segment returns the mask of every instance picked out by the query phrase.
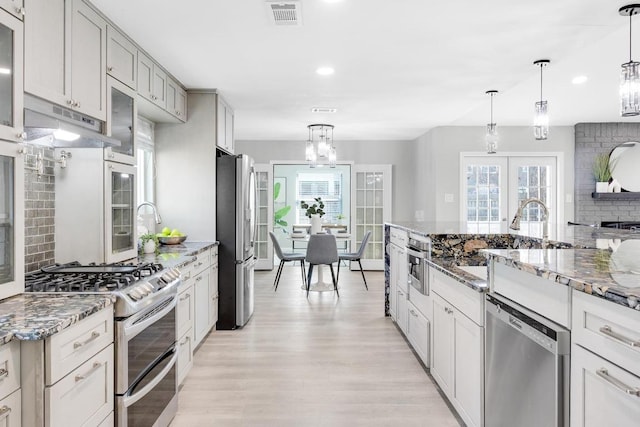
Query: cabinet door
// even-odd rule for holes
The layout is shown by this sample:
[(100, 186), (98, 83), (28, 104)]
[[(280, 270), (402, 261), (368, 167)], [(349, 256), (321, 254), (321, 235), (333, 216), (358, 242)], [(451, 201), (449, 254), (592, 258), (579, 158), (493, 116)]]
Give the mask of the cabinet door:
[(216, 145), (224, 150), (228, 151), (226, 139), (227, 134), (226, 131), (226, 104), (220, 95), (217, 95), (216, 114)]
[(397, 250), (394, 244), (389, 244), (390, 269), (389, 276), (389, 314), (393, 320), (397, 322), (397, 315), (396, 313), (397, 307)]
[(571, 348), (571, 405), (570, 409), (571, 427), (628, 426), (636, 426), (640, 417), (640, 397), (637, 392), (640, 388), (640, 378), (575, 344)]
[(194, 301), (195, 323), (194, 338), (195, 336), (194, 348), (199, 344), (209, 331), (209, 317), (210, 303), (211, 299), (209, 294), (210, 290), (209, 286), (210, 272), (209, 268), (195, 276), (194, 285), (194, 291), (195, 297)]
[(230, 107), (226, 104), (225, 113), (225, 143), (228, 151), (234, 154), (234, 116), (233, 112)]
[(0, 8), (4, 9), (19, 19), (22, 20), (24, 16), (23, 0), (0, 0)]
[(70, 61), (71, 52), (66, 45), (67, 41), (70, 37), (71, 26), (65, 26), (65, 22), (69, 22), (71, 18), (71, 0), (25, 0), (25, 10), (29, 10), (29, 18), (24, 21), (24, 50), (25, 60), (24, 91), (61, 105), (67, 105), (71, 98), (71, 84), (70, 75), (67, 71)]
[(71, 70), (72, 104), (73, 108), (84, 113), (101, 120), (106, 120), (106, 32), (107, 28), (106, 21), (85, 3), (81, 0), (73, 0), (73, 8), (71, 24), (72, 29), (71, 38)]
[(23, 24), (8, 14), (0, 11), (0, 127), (0, 139), (20, 141), (23, 128)]
[(193, 330), (194, 320), (195, 322), (194, 309), (194, 291), (193, 286), (189, 286), (185, 287), (182, 287), (178, 297), (178, 301), (176, 311), (176, 318), (177, 336), (179, 337), (185, 334), (189, 330)]
[(137, 103), (135, 91), (109, 75), (107, 82), (107, 111), (106, 134), (121, 142), (119, 147), (109, 147), (105, 149), (105, 159), (118, 162), (132, 165), (136, 165), (136, 151), (135, 146), (137, 122)]
[(218, 271), (217, 260), (211, 268), (211, 272), (209, 280), (210, 309), (209, 310), (209, 330), (214, 326), (218, 319)]
[(189, 329), (184, 335), (179, 338), (177, 352), (178, 352), (177, 369), (177, 376), (179, 386), (183, 382), (193, 365), (193, 330)]
[(414, 349), (427, 368), (430, 366), (429, 359), (429, 335), (430, 325), (428, 320), (410, 301), (408, 304), (408, 338)]
[(161, 68), (154, 64), (153, 72), (152, 95), (153, 93), (152, 101), (157, 105), (166, 110), (167, 104), (167, 75)]
[(454, 329), (453, 308), (436, 294), (433, 294), (433, 308), (432, 331), (433, 339), (432, 346), (431, 373), (445, 393), (449, 396), (453, 388), (453, 368), (454, 342), (453, 337)]
[(398, 288), (397, 291), (397, 303), (396, 320), (397, 324), (403, 333), (407, 334), (408, 324), (408, 317), (407, 294), (405, 291)]
[(454, 329), (453, 333), (454, 349), (454, 399), (458, 404), (456, 408), (468, 426), (481, 426), (483, 419), (483, 378), (484, 374), (483, 329), (457, 310), (453, 308)]
[(21, 414), (21, 390), (19, 389), (0, 401), (0, 422), (3, 427), (22, 427)]
[(188, 121), (187, 120), (187, 92), (178, 85), (176, 96), (176, 106), (175, 104), (178, 119), (184, 122)]
[(177, 112), (176, 108), (177, 100), (177, 87), (178, 89), (177, 83), (172, 80), (171, 78), (167, 78), (166, 83), (166, 109), (172, 116), (177, 117)]
[(116, 79), (135, 90), (137, 81), (137, 48), (132, 42), (112, 26), (107, 26), (107, 72)]
[(153, 83), (154, 63), (150, 58), (140, 51), (137, 52), (138, 63), (138, 75), (137, 88), (138, 94), (151, 101), (153, 101)]

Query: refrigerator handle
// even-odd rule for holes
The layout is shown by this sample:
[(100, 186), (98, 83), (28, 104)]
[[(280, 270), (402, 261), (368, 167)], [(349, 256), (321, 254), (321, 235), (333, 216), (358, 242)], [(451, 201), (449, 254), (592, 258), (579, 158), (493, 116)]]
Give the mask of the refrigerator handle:
[(258, 196), (257, 183), (257, 179), (255, 169), (252, 165), (250, 170), (250, 174), (253, 179), (249, 179), (252, 184), (252, 190), (254, 194), (254, 202), (252, 215), (253, 223), (253, 233), (250, 242), (251, 247), (255, 247), (255, 243), (258, 231), (257, 212)]

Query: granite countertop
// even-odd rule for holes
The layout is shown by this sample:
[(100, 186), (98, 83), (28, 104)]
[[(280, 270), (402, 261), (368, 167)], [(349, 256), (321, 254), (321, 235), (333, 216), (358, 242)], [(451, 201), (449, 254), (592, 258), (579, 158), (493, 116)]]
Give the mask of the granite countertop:
[(488, 292), (487, 272), (483, 278), (462, 269), (458, 260), (447, 258), (441, 258), (435, 257), (427, 261), (429, 265), (446, 275), (469, 287), (470, 288), (479, 292)]
[(486, 250), (487, 255), (497, 262), (535, 275), (595, 296), (635, 309), (640, 311), (640, 241), (635, 240), (622, 242), (614, 251), (603, 249), (574, 249), (552, 250), (533, 249), (525, 250)]
[(182, 244), (174, 245), (160, 245), (159, 249), (157, 254), (149, 254), (139, 255), (138, 260), (140, 262), (153, 262), (161, 264), (165, 268), (180, 268), (194, 261), (194, 257), (208, 249), (219, 244), (219, 242), (183, 242)]
[(0, 301), (0, 345), (5, 344), (13, 339), (26, 340), (41, 340), (61, 331), (95, 313), (107, 307), (112, 306), (116, 297), (109, 294), (71, 294), (39, 293), (24, 293)]

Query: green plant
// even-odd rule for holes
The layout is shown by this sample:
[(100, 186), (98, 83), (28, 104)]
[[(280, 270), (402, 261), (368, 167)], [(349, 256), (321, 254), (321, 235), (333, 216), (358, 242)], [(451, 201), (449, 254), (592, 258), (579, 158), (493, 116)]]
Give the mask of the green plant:
[(336, 215), (336, 219), (338, 220), (342, 220), (346, 218), (346, 216), (345, 215), (340, 213), (341, 214)]
[(597, 182), (608, 182), (611, 178), (610, 160), (609, 155), (604, 153), (601, 153), (596, 155), (593, 166), (593, 173), (595, 178)]
[(139, 235), (140, 245), (140, 251), (142, 252), (145, 245), (148, 241), (154, 241), (156, 249), (157, 252), (159, 245), (158, 235), (149, 233), (148, 234), (144, 234), (140, 236)]
[(312, 215), (317, 214), (320, 218), (325, 214), (324, 210), (323, 210), (325, 206), (320, 197), (318, 197), (313, 200), (317, 203), (310, 205), (304, 201), (301, 201), (301, 208), (306, 210), (305, 215), (310, 218)]
[[(287, 205), (282, 207), (274, 212), (274, 223), (275, 225), (283, 228), (288, 226), (288, 222), (282, 219), (287, 216), (291, 209), (291, 205)], [(278, 200), (280, 194), (281, 188), (281, 183), (277, 181), (274, 185), (273, 196), (273, 201)]]

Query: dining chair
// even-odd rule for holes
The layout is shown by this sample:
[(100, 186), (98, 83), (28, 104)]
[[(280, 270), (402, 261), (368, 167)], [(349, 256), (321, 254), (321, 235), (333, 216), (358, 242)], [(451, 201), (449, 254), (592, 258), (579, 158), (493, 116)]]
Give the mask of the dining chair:
[(339, 254), (339, 258), (337, 274), (339, 280), (340, 265), (340, 261), (356, 261), (358, 262), (363, 279), (365, 287), (368, 291), (368, 287), (361, 263), (361, 259), (364, 253), (365, 248), (371, 235), (371, 231), (369, 229), (365, 234), (361, 242), (361, 244), (357, 252), (347, 253), (343, 253)]
[(277, 238), (273, 232), (269, 232), (270, 237), (271, 237), (276, 254), (280, 261), (274, 282), (275, 287), (274, 292), (278, 290), (277, 289), (284, 265), (286, 262), (293, 261), (300, 261), (303, 283), (307, 284), (306, 283), (305, 258), (305, 253), (284, 253), (277, 239)]
[(307, 279), (306, 283), (307, 287), (307, 296), (308, 298), (312, 274), (314, 265), (328, 265), (330, 268), (334, 289), (339, 298), (336, 275), (334, 274), (333, 263), (338, 261), (338, 255), (336, 239), (334, 235), (325, 233), (321, 234), (314, 234), (310, 235), (306, 255), (306, 260), (309, 265)]

